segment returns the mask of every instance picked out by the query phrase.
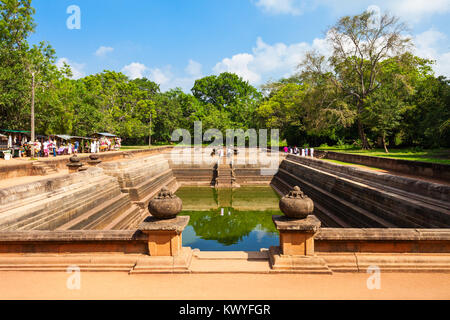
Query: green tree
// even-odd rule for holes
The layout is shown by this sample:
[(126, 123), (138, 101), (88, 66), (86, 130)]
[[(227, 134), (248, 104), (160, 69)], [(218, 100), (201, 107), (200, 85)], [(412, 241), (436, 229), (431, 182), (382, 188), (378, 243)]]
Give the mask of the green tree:
[(398, 57), (387, 59), (381, 62), (379, 80), (384, 84), (367, 99), (366, 109), (363, 113), (363, 122), (377, 135), (381, 138), (382, 145), (386, 153), (388, 153), (386, 138), (390, 136), (399, 126), (402, 119), (402, 115), (409, 107), (409, 97), (413, 95), (415, 90), (414, 86), (417, 82), (430, 77), (431, 69), (430, 65), (431, 61), (414, 56), (408, 53)]
[(437, 78), (430, 76), (417, 81), (414, 95), (410, 96), (408, 102), (408, 107), (404, 113), (402, 118), (401, 131), (404, 141), (411, 145), (418, 145), (429, 148), (434, 147), (450, 147), (450, 81), (442, 76)]
[(218, 76), (212, 75), (195, 81), (194, 87), (192, 89), (192, 93), (198, 100), (208, 106), (210, 110), (212, 105), (220, 112), (226, 113), (232, 128), (241, 128), (246, 129), (254, 126), (255, 124), (253, 115), (261, 98), (261, 95), (258, 90), (240, 77), (232, 73), (225, 72)]
[[(330, 67), (330, 80), (342, 93), (351, 104), (355, 110), (358, 132), (364, 149), (370, 148), (363, 122), (363, 114), (367, 107), (367, 99), (376, 91), (385, 84), (380, 78), (381, 68), (381, 61), (402, 54), (407, 50), (411, 43), (410, 39), (402, 34), (406, 29), (404, 24), (400, 23), (397, 17), (384, 13), (377, 22), (373, 12), (366, 11), (359, 15), (342, 17), (327, 33), (327, 38), (333, 49), (333, 53), (328, 60)], [(308, 59), (314, 55), (308, 55), (302, 65), (310, 65), (314, 63)]]
[(31, 6), (31, 0), (4, 0), (0, 2), (0, 123), (2, 128), (17, 129), (23, 129), (30, 121), (30, 77), (25, 64), (29, 48), (27, 41), (28, 36), (34, 31), (35, 26), (32, 16), (35, 11)]

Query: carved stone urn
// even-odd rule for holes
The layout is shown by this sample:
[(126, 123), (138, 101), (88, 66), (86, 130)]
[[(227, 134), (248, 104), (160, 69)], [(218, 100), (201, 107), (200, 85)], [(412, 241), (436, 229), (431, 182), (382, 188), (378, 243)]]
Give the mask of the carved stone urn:
[(93, 153), (89, 156), (89, 160), (86, 162), (91, 166), (95, 166), (102, 162), (103, 161), (99, 160), (99, 156), (98, 155)]
[(153, 198), (148, 205), (148, 209), (152, 216), (158, 219), (170, 219), (174, 218), (181, 212), (182, 208), (182, 200), (171, 192), (167, 187), (163, 187), (159, 193), (157, 197)]
[(69, 172), (74, 173), (72, 172), (77, 172), (83, 165), (77, 155), (73, 155), (75, 156), (70, 157), (69, 161), (71, 161), (66, 165), (69, 169)]
[(293, 219), (304, 219), (308, 217), (308, 215), (312, 214), (314, 210), (314, 205), (313, 201), (309, 197), (304, 194), (298, 186), (295, 186), (289, 193), (289, 194), (285, 196), (280, 200), (279, 205), (280, 209), (286, 217)]

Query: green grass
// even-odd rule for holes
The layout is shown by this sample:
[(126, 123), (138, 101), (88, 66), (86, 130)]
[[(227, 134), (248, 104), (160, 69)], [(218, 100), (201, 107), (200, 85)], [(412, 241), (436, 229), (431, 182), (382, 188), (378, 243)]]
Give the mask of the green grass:
[(353, 163), (345, 162), (336, 160), (328, 159), (319, 159), (321, 160), (330, 162), (343, 165), (348, 165), (360, 167), (365, 168), (376, 170), (382, 170), (384, 169), (362, 165), (357, 164)]
[(150, 146), (146, 145), (148, 146), (121, 146), (121, 150), (132, 150), (147, 149), (151, 149), (161, 147), (165, 145), (154, 145)]
[(397, 149), (393, 149), (389, 150), (389, 153), (385, 153), (383, 149), (379, 149), (363, 150), (353, 147), (320, 147), (316, 149), (321, 150), (339, 152), (362, 155), (397, 159), (426, 162), (446, 164), (450, 164), (450, 149), (433, 149), (417, 151), (417, 150), (411, 148)]

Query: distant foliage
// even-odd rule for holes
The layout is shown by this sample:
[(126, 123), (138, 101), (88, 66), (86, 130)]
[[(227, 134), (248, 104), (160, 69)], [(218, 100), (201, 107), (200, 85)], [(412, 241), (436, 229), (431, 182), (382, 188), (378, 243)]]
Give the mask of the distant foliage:
[(152, 144), (170, 143), (172, 132), (178, 128), (188, 129), (193, 135), (194, 121), (202, 121), (203, 129), (217, 128), (224, 133), (226, 129), (272, 128), (279, 129), (283, 145), (311, 146), (372, 147), (412, 146), (429, 148), (450, 147), (450, 81), (443, 77), (435, 77), (431, 67), (433, 62), (410, 54), (412, 43), (403, 34), (404, 26), (395, 16), (383, 15), (377, 24), (372, 23), (372, 14), (368, 12), (342, 18), (328, 31), (328, 38), (334, 50), (329, 60), (316, 52), (308, 52), (293, 76), (264, 84), (259, 90), (237, 75), (227, 72), (198, 79), (189, 94), (177, 88), (162, 93), (158, 84), (145, 78), (132, 80), (119, 72), (107, 71), (75, 80), (71, 79), (72, 72), (67, 64), (61, 70), (55, 67), (56, 53), (48, 43), (30, 46), (26, 40), (35, 30), (31, 0), (2, 0), (0, 4), (0, 129), (30, 130), (31, 91), (35, 91), (35, 121), (37, 134), (66, 134), (85, 136), (101, 131), (108, 131), (123, 137), (124, 144), (135, 145), (148, 144), (150, 135)]

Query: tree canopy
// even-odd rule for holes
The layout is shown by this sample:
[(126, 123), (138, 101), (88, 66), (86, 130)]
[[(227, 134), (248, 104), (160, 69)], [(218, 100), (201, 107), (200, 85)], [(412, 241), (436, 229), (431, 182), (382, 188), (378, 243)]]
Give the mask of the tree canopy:
[(148, 79), (130, 79), (122, 73), (108, 70), (74, 80), (69, 66), (55, 67), (56, 53), (50, 44), (42, 42), (30, 47), (27, 39), (35, 30), (31, 0), (2, 0), (0, 4), (0, 129), (29, 130), (32, 106), (35, 111), (36, 132), (40, 134), (66, 134), (85, 136), (101, 131), (108, 131), (121, 136), (126, 144), (169, 143), (174, 129), (183, 128), (193, 133), (195, 121), (202, 121), (203, 130), (216, 128), (225, 133), (225, 129), (275, 128), (280, 130), (281, 138), (291, 145), (317, 146), (323, 143), (332, 144), (354, 143), (366, 149), (377, 144), (385, 148), (397, 146), (450, 147), (450, 81), (444, 77), (436, 77), (431, 69), (434, 62), (411, 54), (412, 42), (404, 33), (406, 27), (395, 17), (386, 13), (377, 20), (371, 11), (341, 18), (327, 31), (327, 38), (333, 50), (329, 58), (314, 52), (307, 52), (297, 70), (292, 70), (292, 76), (263, 84), (259, 89), (235, 74), (226, 72), (197, 79), (190, 93), (177, 87), (162, 93), (158, 84)]

